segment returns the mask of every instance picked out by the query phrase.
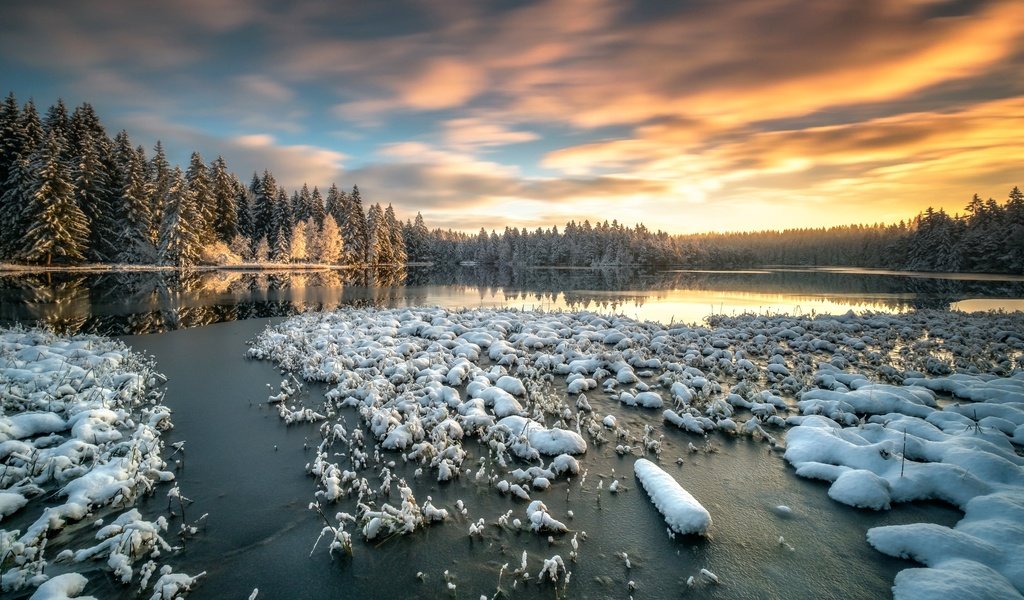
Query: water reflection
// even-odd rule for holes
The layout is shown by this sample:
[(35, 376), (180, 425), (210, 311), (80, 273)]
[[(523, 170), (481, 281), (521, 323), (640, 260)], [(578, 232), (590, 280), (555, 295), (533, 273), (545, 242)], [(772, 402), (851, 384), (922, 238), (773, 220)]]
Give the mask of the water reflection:
[(710, 314), (743, 312), (840, 313), (851, 309), (897, 311), (915, 308), (1019, 309), (1024, 293), (1024, 281), (928, 277), (874, 272), (823, 270), (693, 271), (656, 271), (629, 269), (573, 269), (490, 267), (405, 268), (401, 269), (344, 269), (309, 271), (254, 271), (224, 270), (179, 272), (71, 273), (13, 274), (0, 276), (0, 322), (40, 323), (62, 332), (96, 332), (108, 334), (142, 334), (257, 317), (285, 316), (307, 310), (349, 305), (394, 306), (437, 305), (453, 308), (495, 306), (529, 309), (591, 310), (665, 322), (699, 322)]

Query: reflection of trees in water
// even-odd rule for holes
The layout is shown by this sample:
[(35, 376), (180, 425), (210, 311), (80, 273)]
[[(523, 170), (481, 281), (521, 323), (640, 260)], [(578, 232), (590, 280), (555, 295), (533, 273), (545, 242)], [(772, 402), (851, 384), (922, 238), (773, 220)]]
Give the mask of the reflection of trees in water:
[(319, 271), (194, 271), (132, 272), (95, 274), (55, 273), (0, 276), (0, 323), (37, 322), (67, 332), (151, 333), (241, 319), (291, 315), (302, 311), (348, 306), (388, 306), (415, 305), (427, 302), (429, 286), (448, 286), (475, 290), (482, 301), (501, 294), (509, 307), (555, 305), (560, 302), (571, 309), (619, 312), (625, 307), (642, 306), (652, 298), (687, 290), (742, 294), (776, 294), (852, 304), (882, 304), (893, 307), (948, 308), (951, 302), (972, 297), (1024, 298), (1024, 282), (973, 281), (827, 272), (705, 273), (635, 269), (571, 269), (449, 266), (440, 268), (323, 270)]

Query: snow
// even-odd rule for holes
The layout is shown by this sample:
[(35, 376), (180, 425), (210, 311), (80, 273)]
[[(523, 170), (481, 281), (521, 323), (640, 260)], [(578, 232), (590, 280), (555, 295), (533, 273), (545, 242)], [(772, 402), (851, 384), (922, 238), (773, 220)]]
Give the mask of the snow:
[[(978, 499), (1020, 494), (1024, 461), (1018, 451), (1024, 440), (1022, 348), (1009, 349), (991, 330), (1015, 330), (1019, 317), (923, 311), (904, 315), (766, 316), (712, 317), (707, 327), (671, 327), (579, 312), (362, 308), (300, 315), (268, 328), (250, 346), (249, 357), (272, 361), (285, 372), (332, 386), (320, 405), (293, 404), (290, 411), (311, 410), (325, 417), (324, 431), (338, 429), (342, 410), (355, 411), (364, 426), (325, 436), (308, 471), (319, 480), (316, 498), (333, 502), (354, 501), (364, 534), (373, 537), (418, 526), (414, 513), (382, 503), (377, 495), (393, 488), (392, 476), (380, 467), (397, 458), (417, 465), (416, 481), (429, 469), (443, 482), (462, 478), (528, 504), (526, 527), (557, 532), (563, 525), (546, 510), (547, 499), (570, 476), (583, 490), (602, 490), (609, 481), (605, 473), (587, 487), (587, 451), (656, 457), (667, 449), (687, 452), (665, 429), (680, 429), (704, 441), (685, 444), (691, 454), (714, 455), (716, 436), (749, 437), (782, 452), (798, 476), (830, 482), (828, 495), (842, 505), (881, 511), (901, 502), (937, 499), (967, 511)], [(872, 529), (872, 542), (880, 551), (914, 557), (938, 572), (954, 573), (951, 561), (971, 560), (992, 570), (1020, 592), (1012, 566), (1023, 538), (995, 539), (986, 528), (1018, 532), (977, 509), (970, 518), (984, 524), (969, 535), (1004, 549), (1005, 554), (981, 554), (958, 534), (941, 537), (973, 551), (954, 556), (948, 544), (930, 544), (928, 553), (917, 550), (916, 537), (936, 536), (934, 528), (886, 537), (885, 528)], [(712, 521), (706, 509), (653, 461), (638, 458), (633, 471), (673, 532), (706, 534)], [(912, 595), (921, 578), (915, 569), (897, 578), (897, 594)], [(604, 403), (659, 409), (661, 420), (639, 411), (627, 419)], [(489, 521), (473, 514), (473, 534), (483, 536)], [(524, 524), (509, 513), (496, 519), (502, 528)], [(968, 570), (947, 578), (954, 597)], [(379, 491), (361, 473), (372, 467), (382, 483)], [(780, 506), (773, 513), (787, 519), (793, 510)], [(479, 444), (482, 454), (469, 453), (463, 444)], [(625, 490), (613, 474), (609, 489)]]
[[(164, 516), (148, 522), (133, 506), (139, 497), (152, 491), (157, 484), (175, 479), (163, 459), (162, 433), (171, 427), (170, 410), (158, 403), (162, 396), (157, 388), (164, 380), (150, 360), (136, 354), (122, 343), (95, 336), (66, 337), (36, 330), (0, 330), (0, 462), (0, 519), (18, 518), (25, 528), (14, 531), (0, 530), (0, 545), (4, 545), (10, 567), (3, 573), (2, 586), (4, 593), (39, 586), (33, 598), (72, 598), (84, 589), (86, 578), (69, 572), (44, 582), (43, 569), (51, 560), (75, 564), (101, 560), (114, 578), (125, 584), (146, 580), (132, 564), (152, 552), (154, 557), (174, 549), (162, 537), (168, 526)], [(67, 547), (75, 537), (63, 529), (82, 520), (82, 527), (96, 521), (96, 514), (115, 508), (125, 511), (97, 532), (98, 544), (75, 550)]]
[(703, 506), (671, 476), (649, 460), (641, 458), (634, 463), (634, 472), (647, 492), (656, 508), (661, 512), (670, 528), (677, 533), (705, 535), (712, 522), (711, 516)]
[(80, 600), (97, 600), (91, 596), (80, 596), (89, 581), (83, 576), (77, 573), (67, 573), (52, 578), (40, 585), (29, 600), (63, 600), (69, 598), (77, 598)]

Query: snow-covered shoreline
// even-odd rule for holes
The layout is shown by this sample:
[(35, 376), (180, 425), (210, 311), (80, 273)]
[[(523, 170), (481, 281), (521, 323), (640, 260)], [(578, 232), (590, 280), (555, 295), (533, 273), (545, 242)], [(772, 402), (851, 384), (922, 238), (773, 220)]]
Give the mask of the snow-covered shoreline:
[[(0, 329), (0, 493), (0, 584), (4, 593), (39, 587), (40, 598), (76, 596), (88, 587), (86, 578), (72, 573), (99, 559), (122, 585), (137, 586), (140, 591), (152, 590), (154, 599), (183, 596), (198, 578), (175, 573), (166, 562), (176, 551), (174, 535), (194, 533), (192, 524), (181, 523), (172, 530), (165, 515), (148, 521), (133, 507), (140, 496), (156, 493), (158, 484), (175, 480), (163, 456), (162, 432), (172, 427), (170, 410), (160, 403), (162, 378), (152, 361), (131, 351), (123, 343), (96, 336), (58, 336), (42, 330)], [(66, 526), (90, 523), (97, 528), (95, 546), (73, 549), (62, 532)], [(175, 486), (168, 495), (182, 503), (186, 501)], [(20, 529), (9, 529), (11, 520), (25, 525)], [(38, 511), (34, 520), (26, 515)]]
[[(664, 421), (702, 438), (711, 434), (750, 436), (781, 448), (785, 437), (798, 476), (836, 479), (834, 498), (852, 504), (884, 509), (892, 502), (939, 496), (964, 510), (973, 496), (902, 493), (892, 474), (853, 465), (859, 452), (872, 452), (890, 468), (898, 449), (890, 438), (884, 445), (888, 458), (873, 446), (857, 452), (842, 447), (832, 456), (820, 456), (822, 435), (849, 441), (867, 431), (901, 432), (912, 425), (905, 478), (916, 481), (919, 461), (942, 461), (934, 451), (912, 456), (918, 436), (940, 442), (932, 430), (954, 438), (949, 455), (966, 456), (970, 464), (930, 478), (930, 485), (945, 489), (941, 477), (961, 477), (967, 467), (981, 490), (996, 490), (1011, 513), (1021, 498), (1021, 426), (1024, 409), (1015, 390), (1024, 384), (1024, 317), (1020, 314), (968, 314), (942, 311), (809, 317), (741, 315), (713, 317), (705, 327), (668, 326), (590, 313), (414, 308), (384, 310), (368, 308), (303, 314), (267, 329), (250, 347), (249, 357), (270, 360), (296, 376), (331, 386), (321, 407), (323, 442), (309, 470), (319, 481), (318, 502), (330, 503), (391, 493), (393, 482), (385, 475), (379, 491), (361, 474), (395, 459), (419, 463), (439, 481), (471, 477), (522, 499), (539, 502), (557, 470), (543, 458), (562, 450), (587, 480), (586, 446), (608, 442), (614, 432), (618, 454), (660, 458), (661, 411), (650, 414), (642, 407), (667, 404)], [(604, 401), (628, 406), (650, 420), (641, 440), (599, 413)], [(938, 558), (887, 544), (883, 527), (869, 537), (875, 547), (890, 554), (914, 557), (948, 571), (953, 548)], [(475, 438), (489, 449), (488, 466), (474, 472), (465, 464), (464, 442)], [(983, 401), (976, 416), (940, 398), (947, 410), (938, 410), (933, 389)], [(922, 579), (909, 571), (897, 578), (895, 591), (901, 598), (923, 588)], [(546, 510), (531, 510), (527, 515), (557, 534), (566, 525)], [(1012, 588), (1022, 585), (1001, 558), (996, 566), (983, 565)], [(552, 431), (546, 439), (580, 438), (547, 450), (528, 431)], [(345, 407), (356, 409), (366, 428), (340, 425)], [(304, 404), (292, 392), (277, 396), (294, 416)], [(978, 444), (948, 432), (955, 423), (985, 439)], [(950, 589), (967, 591), (980, 580), (946, 577)], [(368, 524), (365, 518), (340, 513), (333, 534), (341, 540), (347, 518)], [(343, 443), (346, 464), (329, 459), (332, 446)], [(519, 528), (519, 520), (500, 514), (496, 526)], [(934, 424), (915, 425), (933, 412), (948, 415)], [(1021, 545), (1011, 543), (1000, 552), (1018, 557)], [(411, 498), (416, 483), (397, 483)], [(469, 532), (475, 536), (487, 522), (481, 518)], [(986, 519), (969, 513), (966, 523)], [(608, 489), (614, 494), (620, 486), (616, 479)]]

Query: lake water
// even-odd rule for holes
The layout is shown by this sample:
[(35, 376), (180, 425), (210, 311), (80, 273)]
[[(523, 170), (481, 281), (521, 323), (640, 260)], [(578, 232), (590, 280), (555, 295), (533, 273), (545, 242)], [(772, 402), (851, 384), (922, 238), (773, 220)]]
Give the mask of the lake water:
[(582, 310), (617, 313), (639, 319), (665, 322), (698, 323), (711, 314), (761, 313), (836, 314), (850, 310), (900, 311), (916, 308), (951, 308), (965, 310), (1024, 310), (1024, 277), (956, 274), (900, 273), (851, 269), (770, 269), (746, 271), (695, 271), (627, 269), (579, 269), (463, 267), (443, 268), (422, 267), (399, 270), (341, 270), (310, 272), (251, 272), (239, 271), (88, 273), (0, 274), (0, 323), (44, 323), (60, 331), (123, 334), (153, 333), (226, 321), (287, 315), (305, 310), (337, 307), (341, 305), (477, 307), (501, 307)]
[[(711, 314), (756, 311), (836, 313), (852, 310), (902, 311), (917, 307), (1011, 310), (1024, 295), (1022, 278), (972, 279), (864, 272), (770, 270), (746, 272), (531, 270), (463, 269), (389, 272), (249, 273), (240, 272), (17, 275), (0, 277), (0, 320), (46, 323), (63, 330), (125, 334), (126, 343), (156, 358), (160, 370), (168, 375), (166, 402), (176, 413), (169, 441), (186, 440), (185, 459), (177, 474), (183, 493), (196, 501), (188, 510), (190, 519), (208, 512), (205, 528), (173, 562), (181, 572), (208, 572), (193, 598), (245, 598), (257, 586), (262, 598), (475, 598), (494, 593), (502, 563), (515, 567), (525, 549), (534, 575), (542, 559), (558, 554), (568, 558), (570, 537), (506, 532), (490, 525), (483, 538), (469, 538), (468, 525), (482, 516), (491, 524), (508, 509), (525, 521), (525, 505), (468, 478), (444, 484), (418, 477), (396, 456), (396, 474), (409, 480), (421, 505), (429, 494), (435, 504), (452, 510), (457, 498), (465, 501), (470, 513), (405, 537), (369, 544), (357, 540), (352, 558), (330, 558), (322, 546), (310, 554), (323, 522), (307, 508), (316, 486), (303, 470), (320, 438), (317, 425), (285, 426), (264, 402), (281, 375), (271, 364), (243, 359), (247, 343), (273, 318), (307, 309), (349, 305), (589, 309), (666, 322), (696, 322)], [(915, 563), (892, 559), (873, 550), (864, 539), (868, 527), (923, 521), (952, 525), (962, 514), (946, 506), (921, 502), (880, 513), (850, 509), (828, 499), (825, 484), (797, 478), (780, 454), (760, 441), (711, 435), (711, 453), (686, 451), (695, 437), (666, 427), (662, 465), (705, 504), (715, 519), (711, 538), (667, 538), (663, 521), (631, 473), (632, 457), (618, 457), (610, 444), (587, 451), (588, 484), (559, 482), (540, 496), (557, 518), (574, 511), (568, 527), (588, 534), (564, 597), (628, 598), (627, 581), (637, 582), (634, 598), (696, 597), (701, 598), (876, 598), (889, 596), (894, 575)], [(635, 432), (660, 419), (657, 414), (596, 399), (598, 412), (616, 415), (622, 426)], [(102, 597), (135, 597), (97, 569), (87, 591)], [(532, 582), (513, 591), (507, 573), (501, 584), (515, 598), (553, 598), (561, 590)], [(706, 567), (723, 581), (688, 589), (684, 581)], [(594, 489), (603, 477), (605, 487), (617, 476), (626, 490), (614, 496)], [(162, 491), (142, 506), (148, 515), (167, 510)], [(469, 441), (467, 465), (486, 454)], [(453, 573), (458, 592), (447, 591), (442, 572)], [(793, 516), (783, 519), (772, 510), (777, 504), (791, 507)], [(310, 388), (310, 403), (322, 397), (322, 388)], [(628, 553), (633, 568), (627, 570), (622, 553)]]

